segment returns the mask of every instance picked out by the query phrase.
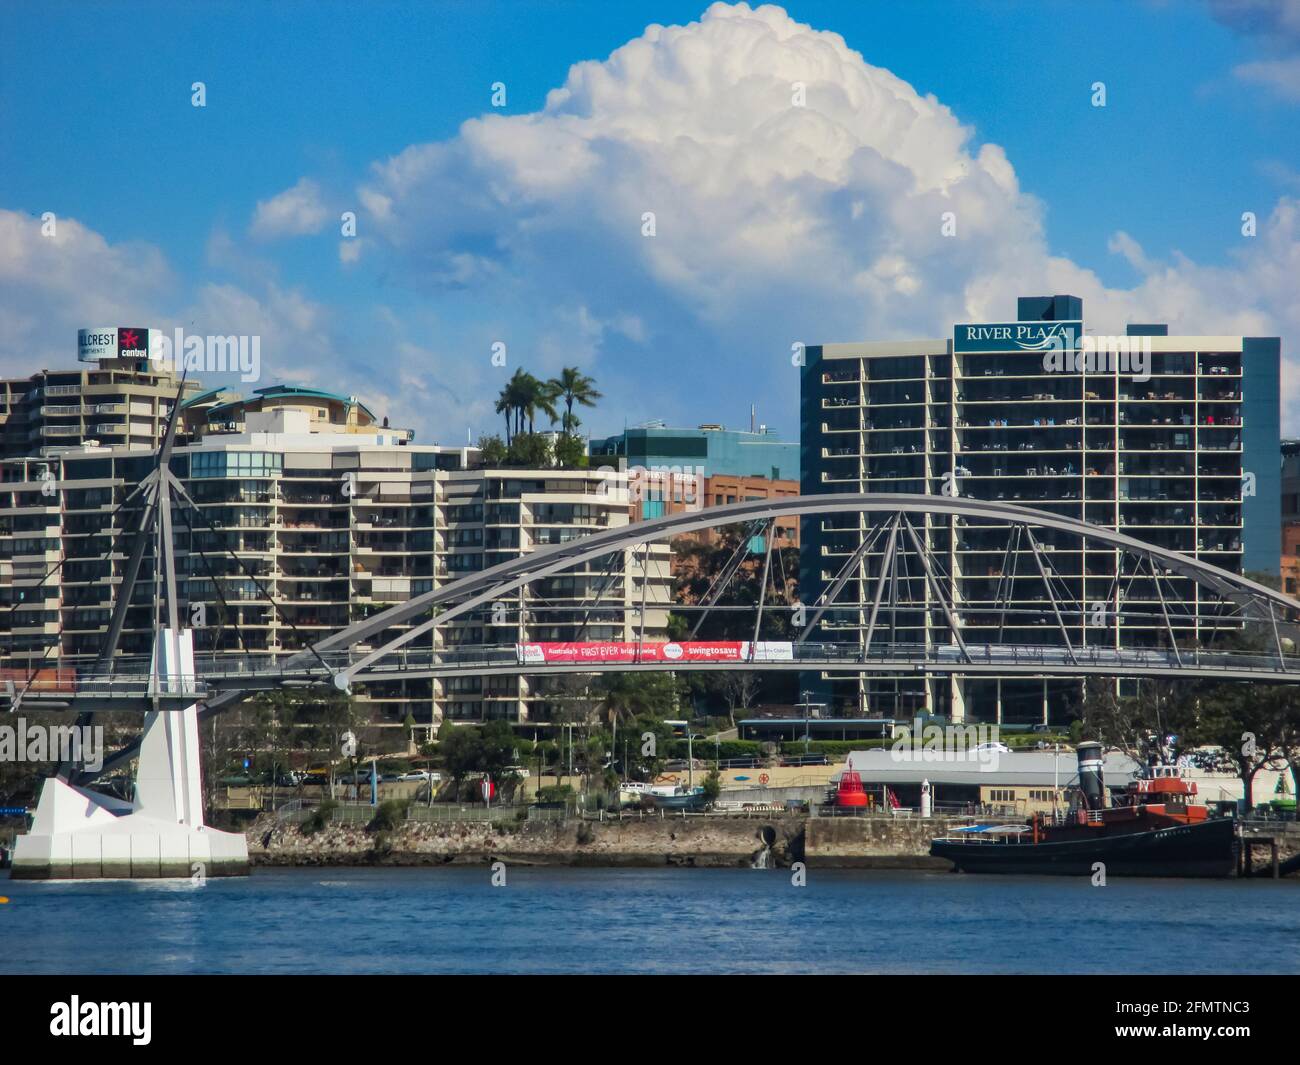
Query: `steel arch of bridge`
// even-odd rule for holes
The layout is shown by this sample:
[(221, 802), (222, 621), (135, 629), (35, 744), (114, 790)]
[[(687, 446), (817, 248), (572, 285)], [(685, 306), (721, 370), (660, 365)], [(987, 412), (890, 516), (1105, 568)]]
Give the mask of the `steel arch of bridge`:
[[(347, 649), (432, 610), (442, 609), (340, 669), (335, 675), (341, 686), (425, 633), (536, 580), (622, 550), (693, 531), (751, 521), (833, 514), (919, 514), (956, 517), (1059, 531), (1157, 562), (1167, 571), (1188, 578), (1239, 605), (1247, 617), (1270, 622), (1277, 634), (1285, 626), (1289, 636), (1297, 633), (1295, 623), (1300, 617), (1300, 601), (1245, 577), (1172, 550), (1153, 545), (1115, 530), (1032, 508), (957, 497), (901, 494), (821, 494), (744, 502), (646, 520), (596, 533), (568, 543), (548, 546), (455, 580), (342, 629), (284, 661), (285, 670), (320, 668), (329, 653)], [(243, 695), (234, 687), (209, 701), (209, 713)], [(1279, 654), (1279, 673), (1286, 673), (1284, 658)]]

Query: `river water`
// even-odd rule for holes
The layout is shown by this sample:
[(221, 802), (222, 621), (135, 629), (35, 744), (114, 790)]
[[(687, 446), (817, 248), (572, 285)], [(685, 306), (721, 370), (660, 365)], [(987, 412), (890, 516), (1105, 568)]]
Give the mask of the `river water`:
[(586, 972), (1149, 973), (1294, 973), (1300, 970), (1300, 884), (1293, 881), (1191, 881), (1114, 879), (1101, 888), (1084, 879), (959, 876), (947, 873), (809, 870), (803, 887), (792, 885), (790, 870), (506, 868), (502, 887), (485, 866), (414, 869), (260, 869), (247, 879), (143, 883), (105, 881), (56, 883), (0, 880), (0, 973), (561, 973)]

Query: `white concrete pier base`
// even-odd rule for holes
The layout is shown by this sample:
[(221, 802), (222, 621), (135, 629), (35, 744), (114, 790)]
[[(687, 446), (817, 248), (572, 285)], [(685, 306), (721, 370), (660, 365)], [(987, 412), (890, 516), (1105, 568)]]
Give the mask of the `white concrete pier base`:
[[(196, 704), (178, 712), (151, 712), (146, 715), (132, 803), (113, 798), (50, 777), (44, 782), (30, 833), (17, 837), (11, 871), (13, 879), (152, 878), (191, 878), (248, 875), (248, 855), (244, 835), (214, 830), (204, 824)], [(153, 674), (163, 686), (194, 675), (192, 635), (189, 631), (162, 630), (154, 647)]]

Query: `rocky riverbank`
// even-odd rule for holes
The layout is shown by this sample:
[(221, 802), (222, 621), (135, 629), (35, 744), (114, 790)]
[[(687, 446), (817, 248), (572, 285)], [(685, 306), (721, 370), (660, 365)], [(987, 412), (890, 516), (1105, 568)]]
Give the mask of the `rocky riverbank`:
[(247, 831), (250, 862), (255, 865), (302, 866), (391, 865), (433, 865), (501, 860), (518, 864), (588, 866), (660, 866), (729, 867), (768, 864), (786, 866), (803, 857), (804, 817), (778, 817), (762, 820), (706, 818), (611, 821), (518, 822), (494, 824), (479, 822), (406, 822), (390, 832), (372, 832), (359, 825), (334, 823), (308, 835), (299, 826), (262, 818)]
[[(332, 823), (310, 835), (298, 825), (263, 816), (247, 830), (250, 864), (272, 866), (319, 866), (475, 864), (500, 860), (512, 864), (601, 867), (662, 866), (706, 867), (785, 866), (803, 860), (809, 867), (947, 869), (950, 863), (929, 856), (930, 841), (967, 821), (943, 818), (917, 819), (882, 817), (829, 818), (775, 815), (767, 818), (673, 817), (617, 820), (401, 822), (391, 831), (372, 831), (358, 823)], [(1300, 832), (1294, 824), (1248, 827), (1248, 834), (1276, 838), (1282, 863), (1300, 853)], [(1255, 871), (1267, 875), (1268, 849), (1255, 850)]]

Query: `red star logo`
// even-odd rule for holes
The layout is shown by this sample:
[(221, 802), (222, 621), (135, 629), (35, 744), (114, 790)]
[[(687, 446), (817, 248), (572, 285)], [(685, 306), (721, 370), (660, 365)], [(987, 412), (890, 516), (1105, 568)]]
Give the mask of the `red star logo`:
[(127, 350), (136, 350), (138, 347), (138, 335), (136, 331), (132, 329), (122, 331), (120, 339), (120, 347)]

